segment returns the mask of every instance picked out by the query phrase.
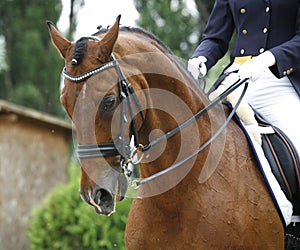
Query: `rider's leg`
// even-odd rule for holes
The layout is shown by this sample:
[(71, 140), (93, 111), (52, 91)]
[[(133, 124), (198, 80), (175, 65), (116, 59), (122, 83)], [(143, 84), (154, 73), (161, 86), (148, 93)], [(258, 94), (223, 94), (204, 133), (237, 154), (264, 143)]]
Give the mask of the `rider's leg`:
[(300, 99), (287, 77), (279, 79), (274, 76), (268, 69), (256, 80), (250, 83), (247, 93), (247, 99), (252, 108), (258, 112), (266, 121), (282, 130), (287, 135), (294, 145), (300, 155), (300, 137), (299, 133), (300, 125)]

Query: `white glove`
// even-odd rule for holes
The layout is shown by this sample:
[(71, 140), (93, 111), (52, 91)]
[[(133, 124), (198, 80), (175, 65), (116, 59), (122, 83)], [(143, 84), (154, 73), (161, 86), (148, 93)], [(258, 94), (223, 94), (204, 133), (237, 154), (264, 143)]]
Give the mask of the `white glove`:
[(188, 68), (188, 70), (197, 81), (200, 75), (201, 78), (205, 76), (207, 72), (207, 68), (205, 64), (207, 62), (207, 58), (203, 56), (200, 56), (196, 58), (189, 59), (188, 64), (187, 70)]
[(274, 56), (270, 51), (266, 51), (258, 56), (251, 59), (242, 64), (239, 71), (238, 72), (240, 79), (252, 78), (250, 79), (255, 80), (260, 76), (259, 75), (265, 71), (268, 68), (276, 63), (276, 60)]

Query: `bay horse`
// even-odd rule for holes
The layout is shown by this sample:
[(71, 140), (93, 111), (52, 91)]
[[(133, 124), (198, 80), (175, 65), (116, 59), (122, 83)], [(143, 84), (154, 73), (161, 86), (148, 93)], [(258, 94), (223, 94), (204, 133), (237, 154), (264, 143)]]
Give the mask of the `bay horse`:
[[(82, 38), (75, 42), (70, 42), (48, 21), (52, 41), (65, 61), (64, 76), (64, 87), (61, 94), (61, 103), (75, 125), (81, 169), (80, 195), (84, 201), (95, 207), (96, 212), (103, 215), (111, 215), (115, 210), (116, 203), (124, 198), (128, 189), (128, 184), (139, 187), (135, 195), (128, 217), (125, 234), (125, 242), (127, 249), (284, 249), (284, 228), (279, 215), (258, 169), (256, 160), (243, 132), (233, 120), (229, 120), (224, 130), (219, 129), (231, 112), (221, 104), (217, 104), (208, 111), (195, 116), (211, 103), (181, 63), (161, 41), (150, 33), (138, 28), (120, 27), (120, 15), (112, 26), (104, 32), (100, 31), (92, 36)], [(131, 176), (132, 166), (139, 166), (139, 179)]]

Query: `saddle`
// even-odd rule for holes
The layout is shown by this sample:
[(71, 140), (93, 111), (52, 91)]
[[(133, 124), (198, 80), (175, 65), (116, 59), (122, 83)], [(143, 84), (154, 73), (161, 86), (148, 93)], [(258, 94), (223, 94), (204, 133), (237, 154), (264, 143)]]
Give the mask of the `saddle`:
[(297, 197), (300, 187), (300, 161), (299, 156), (295, 148), (292, 143), (286, 135), (279, 129), (271, 125), (266, 122), (260, 117), (256, 114), (256, 119), (258, 122), (259, 126), (266, 127), (272, 127), (275, 133), (267, 134), (262, 134), (262, 147), (266, 157), (270, 165), (272, 171), (289, 201), (294, 205), (294, 202)]
[[(266, 157), (270, 165), (272, 171), (275, 177), (280, 185), (288, 200), (292, 203), (293, 207), (293, 214), (294, 218), (299, 218), (300, 215), (300, 159), (298, 154), (294, 146), (288, 137), (281, 130), (276, 127), (269, 124), (265, 121), (256, 113), (256, 119), (259, 125), (265, 127), (272, 127), (275, 133), (266, 134), (262, 134), (262, 147)], [(286, 229), (285, 245), (285, 249), (300, 249), (300, 219), (296, 222), (292, 222)]]

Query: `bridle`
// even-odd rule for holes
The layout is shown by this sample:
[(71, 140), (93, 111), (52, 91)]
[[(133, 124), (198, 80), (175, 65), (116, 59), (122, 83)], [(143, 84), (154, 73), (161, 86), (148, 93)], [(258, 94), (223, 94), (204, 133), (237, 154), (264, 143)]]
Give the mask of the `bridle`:
[[(245, 83), (245, 85), (242, 93), (238, 100), (237, 104), (233, 107), (231, 112), (225, 121), (212, 137), (187, 157), (167, 168), (150, 176), (140, 180), (133, 180), (131, 184), (132, 187), (137, 187), (155, 179), (160, 176), (180, 166), (189, 160), (194, 157), (210, 144), (224, 129), (230, 121), (244, 96), (248, 85), (248, 79), (238, 80), (207, 106), (179, 126), (168, 132), (164, 135), (153, 140), (147, 145), (142, 145), (139, 143), (138, 134), (136, 126), (136, 122), (133, 110), (133, 102), (134, 102), (144, 122), (145, 116), (140, 102), (131, 84), (125, 76), (121, 69), (119, 64), (113, 54), (112, 59), (106, 63), (102, 65), (77, 76), (74, 76), (67, 72), (66, 67), (64, 67), (63, 72), (64, 77), (75, 83), (81, 83), (89, 78), (106, 70), (111, 68), (115, 69), (118, 76), (118, 80), (119, 96), (121, 107), (120, 117), (121, 121), (120, 126), (120, 133), (116, 140), (112, 142), (97, 144), (79, 144), (77, 147), (77, 154), (80, 159), (91, 158), (97, 158), (113, 156), (120, 156), (121, 172), (130, 178), (132, 171), (129, 167), (129, 164), (137, 164), (142, 160), (142, 156), (137, 160), (133, 160), (139, 150), (142, 154), (163, 141), (167, 140), (194, 122), (207, 112), (223, 99), (240, 86)], [(134, 139), (134, 147), (131, 146), (129, 140), (125, 141), (125, 123), (127, 122), (126, 115), (126, 107), (128, 107), (131, 119), (131, 132)], [(87, 37), (90, 39), (99, 40), (99, 37)]]
[[(121, 110), (120, 117), (121, 121), (120, 126), (120, 133), (113, 142), (98, 144), (82, 144), (78, 145), (77, 150), (78, 157), (82, 159), (87, 158), (107, 157), (114, 156), (121, 156), (121, 160), (122, 171), (126, 173), (126, 175), (130, 175), (131, 173), (127, 166), (132, 160), (133, 156), (136, 152), (131, 150), (130, 141), (125, 139), (125, 123), (127, 122), (126, 113), (127, 106), (130, 113), (131, 123), (131, 132), (134, 139), (134, 145), (135, 149), (142, 147), (139, 143), (138, 135), (136, 127), (136, 121), (133, 108), (133, 102), (134, 102), (144, 122), (145, 115), (140, 102), (131, 84), (125, 76), (120, 67), (118, 60), (112, 54), (112, 59), (106, 63), (102, 65), (77, 76), (74, 76), (67, 72), (66, 67), (64, 67), (63, 72), (64, 77), (75, 83), (81, 83), (93, 76), (111, 68), (115, 69), (118, 76), (118, 81), (119, 97), (121, 105)], [(88, 39), (99, 40), (99, 37), (90, 36), (92, 37), (85, 37)]]

